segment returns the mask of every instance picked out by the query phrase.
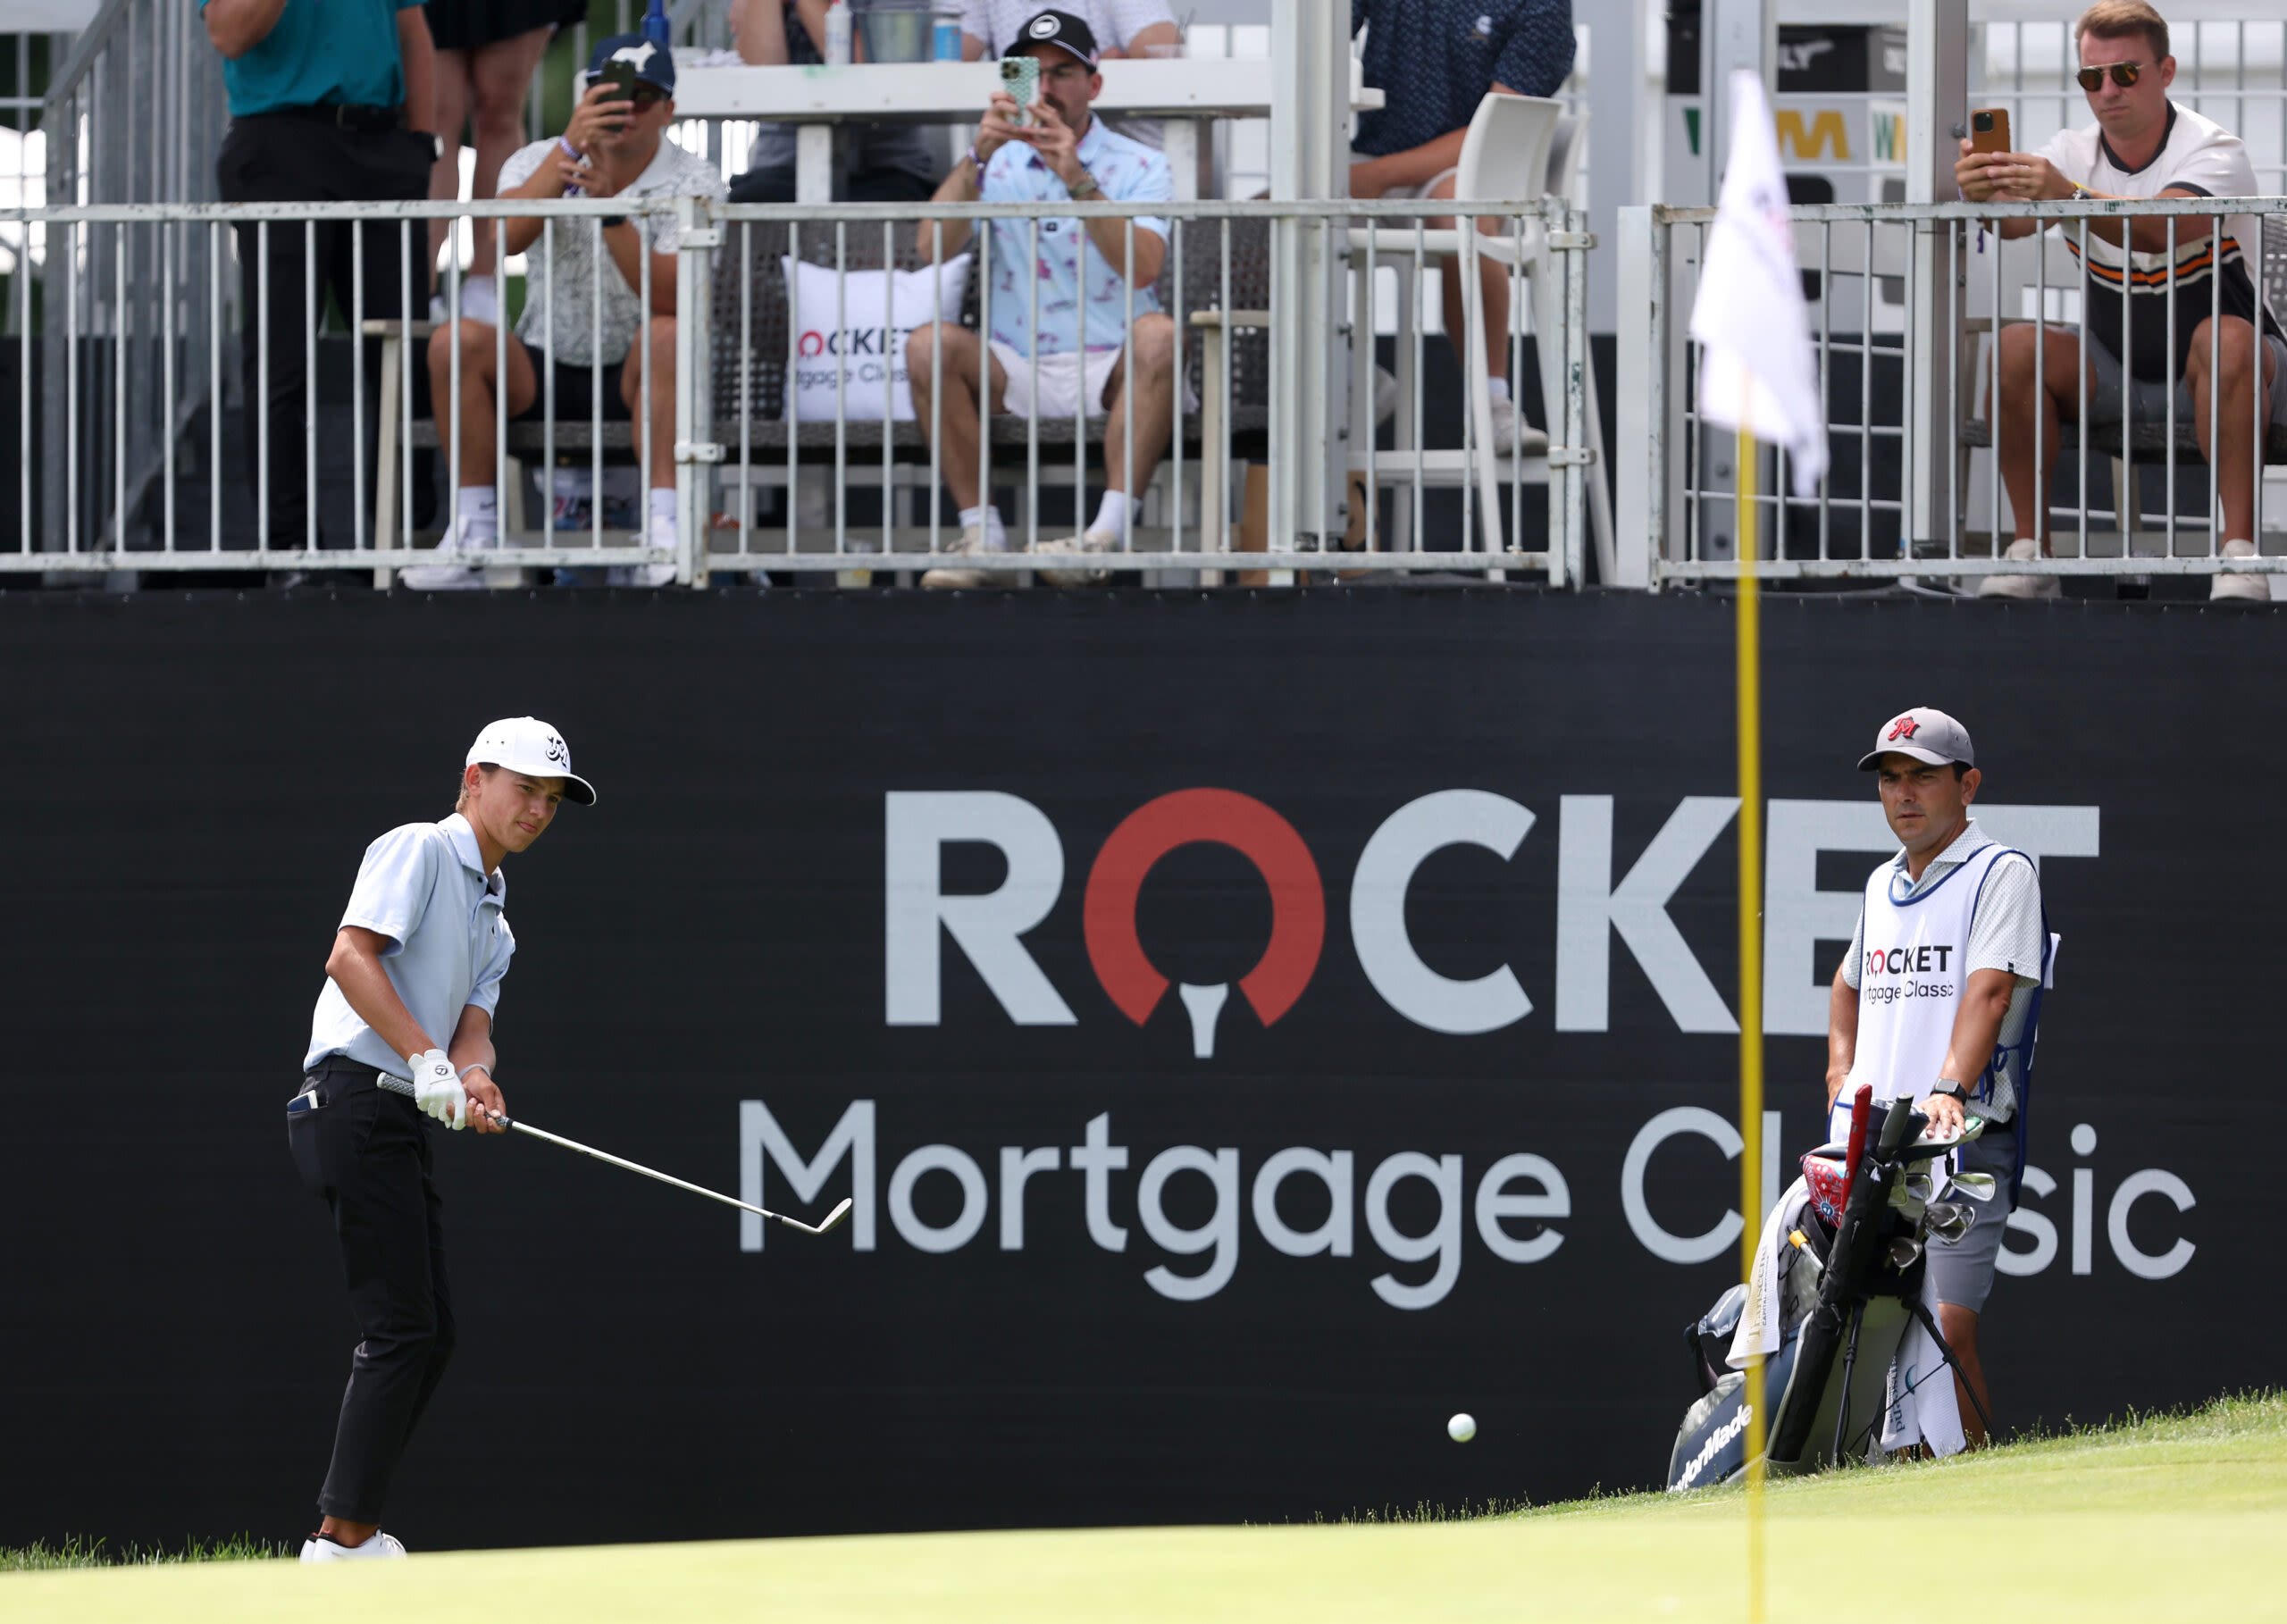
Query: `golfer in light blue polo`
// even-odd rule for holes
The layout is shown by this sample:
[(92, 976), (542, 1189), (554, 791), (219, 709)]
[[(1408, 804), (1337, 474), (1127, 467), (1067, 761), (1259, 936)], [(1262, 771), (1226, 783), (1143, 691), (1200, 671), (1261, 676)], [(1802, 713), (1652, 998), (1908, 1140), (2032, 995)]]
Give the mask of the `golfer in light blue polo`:
[(326, 1201), (334, 1220), (359, 1336), (339, 1416), (331, 1468), (318, 1500), (323, 1523), (301, 1548), (304, 1562), (401, 1557), (405, 1547), (378, 1527), (392, 1472), (450, 1357), (455, 1335), (425, 1114), (451, 1128), (496, 1132), (506, 1104), (496, 1080), (491, 1025), (515, 942), (505, 916), (504, 857), (527, 849), (546, 831), (563, 800), (593, 804), (594, 788), (572, 772), (568, 746), (549, 724), (524, 716), (490, 724), (466, 754), (456, 810), (442, 820), (393, 828), (367, 849), (332, 948), (314, 1017), (305, 1086), (288, 1106), (289, 1146), (304, 1180)]

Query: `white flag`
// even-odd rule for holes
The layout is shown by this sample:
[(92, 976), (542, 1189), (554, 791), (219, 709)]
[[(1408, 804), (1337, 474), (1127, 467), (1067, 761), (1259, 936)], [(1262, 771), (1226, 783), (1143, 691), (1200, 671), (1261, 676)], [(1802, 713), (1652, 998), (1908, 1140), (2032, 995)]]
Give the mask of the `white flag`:
[(1710, 232), (1689, 331), (1704, 348), (1696, 393), (1700, 417), (1789, 448), (1796, 495), (1811, 497), (1829, 465), (1824, 409), (1804, 300), (1772, 116), (1759, 77), (1743, 69), (1732, 73), (1730, 150), (1716, 219)]

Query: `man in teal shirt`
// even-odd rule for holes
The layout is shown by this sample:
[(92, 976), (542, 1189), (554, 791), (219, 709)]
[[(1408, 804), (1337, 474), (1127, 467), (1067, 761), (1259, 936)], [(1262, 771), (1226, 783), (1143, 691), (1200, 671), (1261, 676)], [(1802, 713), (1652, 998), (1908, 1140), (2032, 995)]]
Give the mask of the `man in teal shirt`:
[[(418, 0), (201, 0), (208, 38), (221, 54), (232, 122), (216, 162), (219, 195), (223, 201), (278, 203), (423, 199), (437, 152), (431, 92), (432, 46)], [(330, 292), (345, 318), (352, 313), (358, 261), (364, 263), (362, 314), (367, 318), (415, 316), (425, 311), (431, 274), (425, 229), (413, 230), (412, 287), (406, 286), (401, 228), (395, 222), (321, 222), (314, 230), (315, 317), (306, 301), (306, 230), (299, 222), (272, 222), (264, 267), (260, 227), (249, 222), (237, 228), (246, 326), (242, 344), (248, 487), (256, 491), (263, 546), (293, 550), (320, 545), (306, 466), (306, 335)], [(269, 484), (261, 485), (263, 404), (266, 396)], [(365, 368), (370, 387), (378, 388), (378, 356)]]

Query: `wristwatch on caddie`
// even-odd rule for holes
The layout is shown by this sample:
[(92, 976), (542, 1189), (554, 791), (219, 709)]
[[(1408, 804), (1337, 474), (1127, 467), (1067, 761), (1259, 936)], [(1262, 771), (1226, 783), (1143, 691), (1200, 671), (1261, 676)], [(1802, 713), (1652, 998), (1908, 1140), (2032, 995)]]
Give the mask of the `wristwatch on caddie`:
[(1092, 173), (1085, 170), (1077, 183), (1068, 188), (1068, 194), (1075, 200), (1081, 200), (1091, 195), (1101, 197), (1102, 194), (1100, 186)]
[(1960, 1082), (1948, 1078), (1940, 1078), (1930, 1091), (1931, 1096), (1950, 1098), (1959, 1102), (1966, 1102), (1967, 1092)]

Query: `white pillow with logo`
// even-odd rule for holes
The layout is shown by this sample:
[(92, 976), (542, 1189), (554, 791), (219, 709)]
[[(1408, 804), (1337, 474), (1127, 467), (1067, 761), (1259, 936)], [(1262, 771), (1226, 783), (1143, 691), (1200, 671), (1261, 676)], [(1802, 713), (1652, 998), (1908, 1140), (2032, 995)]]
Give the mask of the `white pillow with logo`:
[(831, 422), (836, 414), (837, 373), (841, 380), (842, 414), (849, 420), (880, 420), (884, 414), (884, 377), (888, 382), (888, 415), (903, 422), (915, 419), (903, 349), (908, 334), (934, 321), (958, 322), (965, 297), (971, 256), (964, 253), (938, 266), (902, 272), (856, 271), (842, 273), (838, 306), (835, 270), (782, 255), (795, 343), (794, 407), (801, 422)]

